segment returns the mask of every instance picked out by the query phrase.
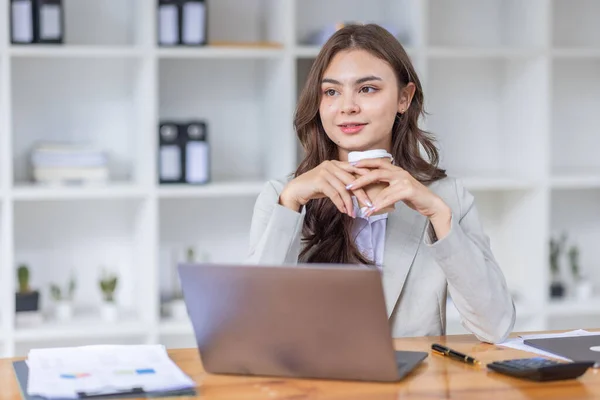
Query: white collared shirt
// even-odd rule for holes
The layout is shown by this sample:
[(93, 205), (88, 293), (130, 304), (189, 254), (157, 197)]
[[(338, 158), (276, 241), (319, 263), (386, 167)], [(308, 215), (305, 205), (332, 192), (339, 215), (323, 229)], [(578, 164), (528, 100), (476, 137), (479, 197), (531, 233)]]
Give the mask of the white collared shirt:
[(364, 213), (368, 210), (367, 207), (359, 208), (356, 197), (353, 196), (354, 210), (356, 214), (353, 225), (352, 234), (358, 249), (365, 257), (375, 262), (376, 266), (381, 269), (383, 262), (385, 242), (385, 236), (388, 213), (368, 217), (364, 217)]

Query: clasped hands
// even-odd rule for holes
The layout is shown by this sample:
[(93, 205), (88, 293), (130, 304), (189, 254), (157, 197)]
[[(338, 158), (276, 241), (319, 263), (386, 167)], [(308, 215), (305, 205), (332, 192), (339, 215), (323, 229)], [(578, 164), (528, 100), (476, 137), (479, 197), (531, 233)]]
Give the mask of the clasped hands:
[[(352, 193), (362, 204), (366, 204), (369, 208), (365, 215), (367, 217), (386, 207), (401, 201), (430, 220), (439, 239), (443, 238), (450, 230), (452, 213), (450, 208), (438, 195), (434, 193), (405, 170), (382, 159), (365, 159), (352, 164), (343, 161), (331, 160), (325, 161), (313, 169), (302, 174), (289, 182), (281, 193), (279, 200), (280, 204), (297, 211), (310, 200), (327, 197), (335, 204), (339, 211), (355, 218), (354, 207), (351, 196)], [(374, 199), (369, 199), (364, 189), (372, 183), (384, 182), (389, 185), (376, 195)]]

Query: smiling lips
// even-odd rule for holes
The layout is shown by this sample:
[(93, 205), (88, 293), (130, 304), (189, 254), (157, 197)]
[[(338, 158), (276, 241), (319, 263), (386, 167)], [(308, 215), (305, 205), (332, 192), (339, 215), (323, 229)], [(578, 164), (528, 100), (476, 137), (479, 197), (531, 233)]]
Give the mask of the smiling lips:
[(346, 123), (338, 125), (343, 133), (348, 134), (354, 134), (360, 132), (366, 124), (367, 123)]

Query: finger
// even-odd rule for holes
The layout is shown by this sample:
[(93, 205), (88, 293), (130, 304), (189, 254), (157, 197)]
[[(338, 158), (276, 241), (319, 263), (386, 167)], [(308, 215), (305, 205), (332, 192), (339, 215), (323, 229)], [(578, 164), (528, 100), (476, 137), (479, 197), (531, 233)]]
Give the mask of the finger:
[(401, 193), (403, 192), (399, 192), (397, 188), (395, 190), (391, 187), (388, 187), (380, 192), (376, 197), (375, 201), (374, 199), (373, 209), (375, 212), (379, 211), (384, 208), (389, 206), (402, 198)]
[[(348, 190), (347, 185), (354, 181), (356, 178), (349, 173), (345, 172), (342, 168), (338, 168), (334, 166), (331, 172), (341, 181), (344, 186), (344, 190)], [(372, 206), (372, 202), (366, 193), (363, 189), (352, 190), (353, 193), (362, 204), (366, 204), (370, 207)], [(354, 211), (354, 205), (352, 204), (351, 210)]]
[(373, 183), (380, 182), (388, 182), (392, 179), (393, 173), (390, 171), (376, 169), (358, 178), (353, 182), (346, 187), (350, 190), (355, 190), (366, 186)]
[(360, 168), (362, 169), (355, 169), (357, 170), (352, 173), (355, 173), (357, 175), (362, 176), (366, 175), (372, 171), (373, 170), (366, 169)]
[(364, 175), (371, 171), (369, 170), (371, 169), (363, 168), (358, 168), (349, 164), (349, 163), (345, 162), (335, 161), (333, 164), (343, 170), (351, 174), (355, 174)]
[(389, 186), (384, 189), (374, 198), (373, 203), (373, 207), (371, 207), (367, 213), (367, 217), (389, 206), (394, 204), (399, 201), (404, 199), (406, 196), (406, 191), (400, 188), (393, 186)]
[[(335, 165), (335, 163), (326, 169), (333, 174), (346, 186), (352, 182), (357, 178), (351, 173), (355, 172), (350, 169), (355, 167), (345, 166), (340, 163)], [(369, 170), (364, 170), (367, 171)]]
[(373, 203), (363, 189), (357, 189), (359, 190), (354, 190), (352, 191), (360, 203), (367, 205), (369, 207), (373, 207)]
[(354, 208), (352, 200), (350, 194), (346, 188), (346, 186), (335, 174), (328, 171), (325, 175), (325, 177), (333, 188), (338, 192), (346, 208), (348, 216), (354, 217)]
[(347, 214), (344, 203), (342, 199), (337, 190), (331, 186), (328, 182), (325, 182), (324, 185), (321, 190), (334, 204), (338, 209), (341, 213)]
[(394, 165), (390, 162), (389, 158), (379, 158), (375, 159), (367, 159), (356, 162), (358, 163), (350, 164), (358, 168), (383, 169), (388, 170), (403, 169)]

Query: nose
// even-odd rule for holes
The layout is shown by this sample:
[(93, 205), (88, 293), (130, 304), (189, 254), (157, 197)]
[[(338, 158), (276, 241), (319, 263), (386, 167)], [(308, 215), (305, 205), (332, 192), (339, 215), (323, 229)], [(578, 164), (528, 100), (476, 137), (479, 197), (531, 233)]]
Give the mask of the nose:
[(358, 113), (360, 111), (360, 107), (359, 107), (353, 94), (344, 94), (342, 100), (342, 108), (341, 106), (342, 113), (351, 115), (352, 114)]

